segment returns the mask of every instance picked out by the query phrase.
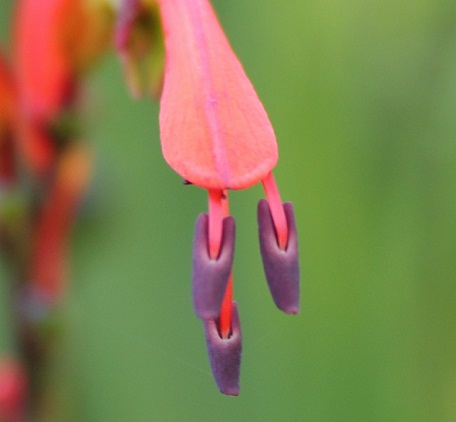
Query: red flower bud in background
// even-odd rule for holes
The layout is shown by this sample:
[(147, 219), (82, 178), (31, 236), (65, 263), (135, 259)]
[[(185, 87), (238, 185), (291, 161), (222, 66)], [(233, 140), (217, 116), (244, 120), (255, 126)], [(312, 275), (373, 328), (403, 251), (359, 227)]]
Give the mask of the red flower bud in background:
[(18, 419), (9, 409), (15, 409), (13, 376), (4, 376), (4, 366), (0, 367), (0, 420), (11, 422), (46, 418), (60, 420), (48, 415), (49, 409), (45, 403), (55, 398), (47, 389), (48, 380), (44, 373), (51, 368), (62, 325), (60, 315), (62, 298), (66, 292), (66, 268), (69, 237), (80, 202), (90, 178), (92, 163), (92, 154), (82, 142), (83, 136), (79, 123), (80, 93), (84, 71), (101, 56), (110, 43), (112, 34), (113, 10), (108, 2), (87, 0), (17, 0), (13, 29), (12, 64), (9, 70), (0, 55), (0, 176), (2, 200), (0, 204), (0, 246), (9, 264), (16, 346), (31, 386), (27, 393), (27, 407)]
[(20, 112), (18, 141), (24, 160), (34, 172), (41, 174), (50, 170), (58, 147), (52, 133), (53, 129), (61, 123), (61, 119), (70, 112), (74, 112), (76, 95), (79, 88), (79, 79), (83, 71), (96, 60), (108, 46), (113, 17), (111, 9), (103, 2), (91, 2), (83, 0), (20, 0), (17, 5), (14, 38), (14, 54), (15, 76), (17, 81)]
[(5, 422), (24, 422), (26, 399), (27, 382), (25, 372), (19, 363), (12, 359), (0, 357), (0, 421)]
[(92, 157), (90, 152), (82, 145), (75, 144), (65, 150), (60, 158), (52, 184), (43, 202), (43, 206), (37, 217), (34, 234), (30, 279), (35, 291), (51, 303), (59, 302), (65, 292), (66, 266), (67, 247), (74, 217), (90, 178), (92, 166)]

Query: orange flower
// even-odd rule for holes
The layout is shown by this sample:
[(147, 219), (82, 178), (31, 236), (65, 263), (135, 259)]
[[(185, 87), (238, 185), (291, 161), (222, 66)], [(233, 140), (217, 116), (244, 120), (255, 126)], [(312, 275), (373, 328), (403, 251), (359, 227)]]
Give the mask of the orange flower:
[[(283, 205), (272, 172), (278, 158), (276, 137), (265, 110), (237, 58), (232, 50), (208, 0), (157, 0), (161, 14), (165, 45), (165, 60), (164, 83), (160, 103), (160, 133), (163, 155), (170, 166), (189, 183), (208, 189), (209, 213), (199, 217), (195, 229), (193, 264), (193, 300), (195, 313), (204, 320), (211, 367), (220, 390), (226, 394), (237, 395), (239, 388), (238, 382), (241, 348), (241, 333), (236, 309), (233, 300), (231, 267), (234, 249), (234, 220), (229, 217), (228, 190), (248, 188), (259, 182), (263, 184), (268, 201), (260, 202), (258, 213), (261, 249), (266, 276), (275, 302), (279, 308), (288, 313), (297, 313), (299, 308), (299, 272), (296, 229), (292, 205)], [(121, 53), (125, 54), (125, 46), (139, 13), (145, 2), (140, 0), (124, 0), (118, 27)]]

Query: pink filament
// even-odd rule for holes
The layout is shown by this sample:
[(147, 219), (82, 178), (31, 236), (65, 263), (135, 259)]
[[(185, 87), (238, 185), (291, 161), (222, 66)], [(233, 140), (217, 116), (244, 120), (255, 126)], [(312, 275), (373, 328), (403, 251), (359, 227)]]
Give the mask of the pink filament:
[(209, 195), (209, 235), (208, 233), (209, 241), (209, 254), (212, 260), (216, 260), (219, 256), (222, 239), (223, 225), (224, 212), (223, 205), (223, 191), (221, 190), (212, 189), (208, 191)]
[(288, 228), (285, 214), (279, 191), (272, 172), (262, 181), (262, 182), (269, 205), (271, 212), (279, 247), (283, 250), (286, 250), (288, 239)]

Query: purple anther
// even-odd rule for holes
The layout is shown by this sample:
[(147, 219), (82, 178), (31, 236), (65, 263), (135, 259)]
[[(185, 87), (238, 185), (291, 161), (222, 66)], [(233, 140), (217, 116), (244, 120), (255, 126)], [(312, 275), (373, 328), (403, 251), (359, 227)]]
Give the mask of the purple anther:
[(221, 338), (217, 328), (217, 323), (215, 319), (204, 320), (204, 325), (208, 355), (213, 376), (219, 389), (223, 394), (237, 396), (239, 393), (239, 385), (240, 369), (242, 349), (242, 339), (239, 315), (236, 302), (232, 302), (232, 329), (230, 337), (226, 339)]
[(208, 236), (208, 214), (201, 214), (198, 218), (195, 227), (193, 254), (193, 271), (192, 280), (193, 302), (195, 314), (202, 319), (215, 319), (219, 317), (221, 306), (232, 267), (234, 251), (235, 231), (235, 222), (233, 217), (226, 217), (223, 221), (223, 227), (222, 242), (219, 255), (216, 259), (211, 259), (209, 255)]
[(260, 248), (266, 277), (272, 297), (277, 307), (286, 313), (291, 314), (295, 314), (299, 312), (299, 263), (297, 233), (294, 215), (293, 206), (290, 202), (283, 205), (287, 221), (288, 229), (288, 240), (286, 250), (281, 250), (278, 244), (272, 217), (267, 200), (261, 199), (258, 205), (258, 217)]
[(118, 19), (116, 24), (115, 37), (115, 43), (116, 47), (121, 54), (126, 54), (132, 30), (139, 13), (141, 9), (141, 0), (122, 0), (120, 6), (118, 15)]

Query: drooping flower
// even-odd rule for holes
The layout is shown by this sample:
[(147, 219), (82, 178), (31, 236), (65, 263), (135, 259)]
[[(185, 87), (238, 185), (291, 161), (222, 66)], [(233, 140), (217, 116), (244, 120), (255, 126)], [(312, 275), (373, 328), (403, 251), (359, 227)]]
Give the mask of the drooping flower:
[(36, 221), (33, 239), (30, 275), (32, 289), (49, 305), (57, 303), (62, 299), (66, 290), (65, 280), (66, 276), (66, 260), (69, 237), (76, 212), (90, 179), (92, 163), (92, 157), (90, 152), (85, 146), (76, 144), (65, 150), (59, 160), (53, 181), (46, 196)]
[(64, 288), (64, 269), (67, 237), (71, 228), (76, 207), (86, 185), (90, 171), (90, 154), (81, 142), (81, 130), (78, 124), (78, 98), (83, 74), (88, 67), (99, 58), (109, 44), (113, 20), (113, 11), (105, 0), (22, 0), (17, 3), (13, 39), (14, 75), (17, 86), (18, 117), (16, 135), (20, 159), (25, 162), (27, 170), (31, 170), (33, 182), (38, 186), (39, 194), (35, 195), (34, 218), (31, 224), (30, 275), (32, 287), (39, 290), (41, 296), (54, 303), (61, 298)]
[[(204, 322), (211, 366), (219, 388), (224, 393), (237, 396), (241, 348), (240, 341), (240, 328), (233, 300), (231, 269), (234, 246), (234, 219), (229, 217), (228, 190), (248, 188), (261, 181), (268, 201), (261, 201), (258, 210), (260, 243), (266, 277), (275, 303), (284, 312), (293, 314), (299, 311), (299, 272), (296, 228), (292, 204), (283, 205), (272, 172), (278, 157), (276, 138), (267, 114), (225, 35), (208, 0), (156, 0), (160, 8), (165, 44), (165, 62), (164, 83), (160, 103), (160, 134), (162, 149), (166, 161), (186, 182), (207, 189), (209, 200), (209, 213), (199, 217), (195, 229), (193, 264), (193, 300), (195, 312)], [(125, 0), (123, 13), (129, 12), (128, 24), (119, 27), (123, 40), (127, 39), (139, 10), (147, 2), (139, 0)], [(128, 50), (123, 49), (122, 54), (128, 54)]]

